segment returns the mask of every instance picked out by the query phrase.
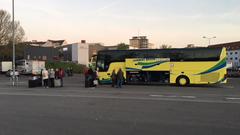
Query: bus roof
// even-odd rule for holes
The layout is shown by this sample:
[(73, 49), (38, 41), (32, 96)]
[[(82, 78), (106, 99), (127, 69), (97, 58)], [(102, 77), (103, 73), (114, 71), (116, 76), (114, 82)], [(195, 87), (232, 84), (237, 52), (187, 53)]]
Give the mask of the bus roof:
[(103, 58), (101, 57), (106, 57), (106, 58), (111, 60), (112, 61), (123, 61), (127, 58), (170, 58), (172, 62), (173, 61), (218, 61), (220, 58), (223, 48), (176, 48), (174, 49), (148, 49), (128, 50), (105, 50), (99, 51), (97, 56), (100, 56), (102, 60)]
[(199, 47), (197, 48), (176, 48), (162, 49), (139, 49), (125, 50), (101, 50), (97, 53), (108, 52), (126, 52), (131, 51), (129, 52), (134, 51), (132, 52), (139, 51), (157, 51), (155, 50), (162, 51), (170, 51), (168, 50), (174, 51), (189, 50), (189, 51), (193, 50), (191, 51), (198, 50), (204, 50), (202, 51), (207, 50), (216, 50), (220, 51), (224, 48), (211, 48), (203, 47)]

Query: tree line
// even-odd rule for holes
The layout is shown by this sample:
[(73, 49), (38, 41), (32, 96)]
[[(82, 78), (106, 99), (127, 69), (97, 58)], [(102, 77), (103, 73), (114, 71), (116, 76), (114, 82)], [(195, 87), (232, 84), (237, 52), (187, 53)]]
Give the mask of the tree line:
[[(13, 43), (12, 37), (12, 33), (13, 33), (11, 16), (9, 12), (0, 9), (0, 60), (11, 60), (12, 58), (12, 41)], [(24, 45), (20, 43), (24, 40), (25, 36), (25, 33), (23, 27), (21, 26), (19, 21), (15, 21), (14, 24), (15, 38), (14, 42), (17, 44), (16, 49), (16, 58), (21, 58), (23, 57)]]

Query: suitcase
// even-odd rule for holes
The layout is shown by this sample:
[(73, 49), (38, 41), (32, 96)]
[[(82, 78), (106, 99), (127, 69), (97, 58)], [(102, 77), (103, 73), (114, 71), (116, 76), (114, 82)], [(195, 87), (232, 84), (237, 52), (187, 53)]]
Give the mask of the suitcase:
[(98, 82), (98, 81), (99, 80), (94, 80), (93, 83), (96, 87), (99, 83)]
[(42, 86), (42, 82), (41, 79), (36, 79), (38, 80), (29, 80), (28, 82), (28, 86), (29, 88), (40, 87)]
[(55, 87), (61, 87), (61, 80), (59, 79), (55, 79), (54, 82)]

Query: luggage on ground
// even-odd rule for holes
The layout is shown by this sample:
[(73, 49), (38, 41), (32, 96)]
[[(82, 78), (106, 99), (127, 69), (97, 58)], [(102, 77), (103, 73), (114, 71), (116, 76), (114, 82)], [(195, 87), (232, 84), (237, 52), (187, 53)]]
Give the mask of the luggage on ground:
[(98, 84), (98, 80), (94, 80), (93, 83), (96, 87)]
[(29, 88), (40, 87), (42, 86), (42, 80), (41, 79), (37, 79), (35, 80), (29, 80), (28, 82), (28, 86)]
[(55, 87), (61, 87), (61, 80), (59, 79), (55, 79), (54, 82)]

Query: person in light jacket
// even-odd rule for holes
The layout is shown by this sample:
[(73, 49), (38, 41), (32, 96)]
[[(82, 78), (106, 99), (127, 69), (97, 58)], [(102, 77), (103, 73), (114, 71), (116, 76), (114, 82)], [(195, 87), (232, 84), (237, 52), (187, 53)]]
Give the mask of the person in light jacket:
[(54, 87), (56, 87), (54, 85), (55, 73), (54, 69), (51, 69), (49, 74), (50, 82), (49, 86), (53, 88)]
[(44, 83), (44, 87), (47, 88), (48, 88), (48, 83), (49, 75), (47, 70), (45, 69), (43, 69), (42, 74), (42, 78)]

